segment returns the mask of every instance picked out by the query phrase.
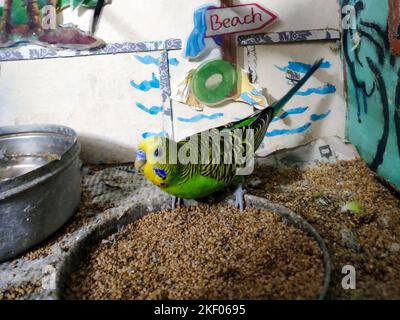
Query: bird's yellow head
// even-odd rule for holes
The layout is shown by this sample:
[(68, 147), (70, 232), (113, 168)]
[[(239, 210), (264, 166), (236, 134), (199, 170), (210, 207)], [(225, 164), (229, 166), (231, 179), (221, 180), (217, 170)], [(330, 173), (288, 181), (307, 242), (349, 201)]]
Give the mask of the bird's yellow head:
[(142, 141), (139, 146), (136, 156), (135, 167), (138, 171), (143, 170), (144, 175), (154, 184), (159, 187), (166, 188), (173, 177), (175, 169), (175, 166), (168, 163), (168, 153), (170, 141), (166, 138), (160, 137), (151, 137)]

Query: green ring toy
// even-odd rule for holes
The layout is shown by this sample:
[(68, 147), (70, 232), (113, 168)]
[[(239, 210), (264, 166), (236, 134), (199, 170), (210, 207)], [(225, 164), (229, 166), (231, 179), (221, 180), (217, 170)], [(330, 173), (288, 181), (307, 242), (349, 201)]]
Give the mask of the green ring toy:
[[(220, 59), (207, 62), (200, 66), (194, 73), (191, 84), (191, 91), (199, 101), (207, 105), (214, 105), (222, 102), (231, 96), (237, 88), (238, 78), (237, 69), (230, 63)], [(212, 85), (207, 85), (208, 81), (214, 76), (219, 76), (220, 80), (218, 84)]]

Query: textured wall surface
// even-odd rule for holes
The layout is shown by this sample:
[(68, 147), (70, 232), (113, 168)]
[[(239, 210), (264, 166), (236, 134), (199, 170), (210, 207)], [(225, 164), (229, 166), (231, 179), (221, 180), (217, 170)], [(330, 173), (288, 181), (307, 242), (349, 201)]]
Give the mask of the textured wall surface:
[(357, 16), (356, 29), (343, 30), (343, 47), (347, 73), (347, 84), (349, 109), (347, 129), (349, 138), (356, 146), (362, 156), (375, 171), (400, 188), (400, 58), (394, 56), (391, 51), (388, 36), (388, 21), (389, 11), (388, 0), (371, 0), (365, 1), (343, 0), (342, 5), (355, 5)]

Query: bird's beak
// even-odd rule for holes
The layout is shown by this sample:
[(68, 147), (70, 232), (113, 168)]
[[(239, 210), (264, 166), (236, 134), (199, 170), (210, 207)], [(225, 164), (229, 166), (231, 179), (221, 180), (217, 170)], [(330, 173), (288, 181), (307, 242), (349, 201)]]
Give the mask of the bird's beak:
[(139, 171), (144, 167), (147, 161), (146, 154), (143, 150), (138, 150), (136, 154), (135, 169)]

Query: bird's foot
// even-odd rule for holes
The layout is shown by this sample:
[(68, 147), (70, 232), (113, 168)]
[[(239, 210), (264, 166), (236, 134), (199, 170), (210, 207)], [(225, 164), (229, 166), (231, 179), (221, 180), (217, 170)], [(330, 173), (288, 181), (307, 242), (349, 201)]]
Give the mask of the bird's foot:
[(242, 213), (245, 209), (245, 198), (244, 200), (245, 191), (243, 187), (243, 184), (240, 184), (234, 193), (235, 197), (235, 207), (238, 208)]
[(183, 204), (183, 199), (181, 198), (176, 197), (172, 197), (172, 210), (175, 210), (178, 206), (182, 206)]

